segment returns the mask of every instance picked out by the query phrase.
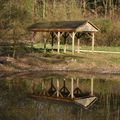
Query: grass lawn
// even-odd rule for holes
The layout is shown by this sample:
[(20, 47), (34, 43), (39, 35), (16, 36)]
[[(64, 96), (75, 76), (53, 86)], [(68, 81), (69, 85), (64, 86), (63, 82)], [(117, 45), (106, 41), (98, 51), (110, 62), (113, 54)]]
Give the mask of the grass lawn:
[[(104, 46), (95, 46), (95, 51), (107, 51), (116, 52), (120, 52), (120, 47), (116, 47), (110, 46), (112, 47)], [(35, 45), (34, 43), (34, 48), (38, 49), (43, 48), (44, 50), (44, 44), (40, 43), (36, 43)], [(82, 46), (84, 45), (80, 46), (80, 50), (91, 50), (91, 46)], [(72, 49), (71, 45), (67, 45), (67, 50), (70, 51), (71, 51), (71, 47)], [(47, 46), (47, 49), (51, 49), (51, 44), (47, 44), (46, 48)], [(64, 45), (60, 45), (60, 49), (63, 49), (64, 47)], [(55, 46), (52, 48), (57, 49), (57, 45), (53, 45)], [(76, 51), (77, 50), (77, 46), (75, 46)]]
[[(52, 52), (48, 50), (46, 51), (49, 51), (45, 53), (43, 50), (43, 48), (42, 44), (35, 44), (34, 47), (35, 49), (36, 47), (35, 51), (28, 53), (24, 55), (17, 56), (17, 59), (10, 58), (14, 61), (3, 64), (0, 69), (2, 71), (9, 70), (7, 71), (18, 70), (40, 70), (62, 70), (70, 70), (88, 72), (92, 73), (90, 72), (96, 73), (94, 72), (101, 73), (113, 73), (120, 74), (120, 54), (110, 54), (96, 53), (92, 53), (84, 52), (76, 53), (73, 55), (72, 56), (71, 51), (66, 52), (68, 53), (64, 53), (61, 50), (59, 55), (57, 52), (58, 51)], [(51, 50), (51, 46), (49, 45), (46, 47)], [(53, 49), (57, 49), (56, 45)], [(101, 48), (103, 50), (105, 50), (105, 47)], [(113, 48), (109, 48), (109, 50), (113, 50)], [(62, 45), (61, 47), (63, 47)], [(71, 50), (70, 48), (69, 50)], [(18, 52), (17, 53), (18, 55)]]

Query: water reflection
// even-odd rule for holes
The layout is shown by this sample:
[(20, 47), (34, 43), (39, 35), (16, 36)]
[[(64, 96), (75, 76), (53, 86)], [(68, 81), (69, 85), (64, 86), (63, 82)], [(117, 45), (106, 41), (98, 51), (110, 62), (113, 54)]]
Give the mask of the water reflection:
[(63, 79), (55, 79), (51, 78), (51, 79), (46, 80), (46, 83), (44, 80), (40, 80), (37, 84), (35, 81), (32, 83), (33, 88), (32, 90), (31, 97), (36, 98), (48, 99), (53, 100), (67, 102), (71, 102), (84, 107), (85, 108), (87, 108), (93, 104), (97, 99), (98, 98), (94, 96), (93, 91), (93, 83), (94, 79), (92, 78), (91, 77), (90, 84), (89, 88), (91, 88), (91, 90), (85, 91), (82, 90), (79, 85), (79, 78)]
[[(71, 77), (71, 73), (69, 78), (69, 76), (65, 75), (65, 76), (57, 74), (47, 75), (43, 74), (37, 75), (30, 74), (32, 75), (14, 75), (0, 78), (0, 120), (32, 120), (41, 120), (39, 119), (46, 120), (46, 119), (53, 120), (105, 120), (119, 120), (120, 118), (120, 82), (118, 77), (118, 79), (109, 77), (110, 78), (104, 77), (103, 78), (97, 77), (90, 77), (85, 75), (81, 76), (74, 75), (74, 77)], [(35, 92), (36, 94), (40, 94), (40, 91), (47, 88), (47, 90), (49, 90), (51, 86), (51, 79), (56, 90), (56, 96), (61, 96), (57, 92), (57, 86), (60, 90), (63, 86), (67, 87), (68, 91), (71, 92), (71, 78), (75, 78), (74, 79), (74, 91), (79, 87), (79, 93), (87, 93), (90, 95), (94, 95), (98, 97), (98, 101), (92, 106), (88, 109), (87, 110), (78, 106), (74, 104), (69, 103), (57, 102), (45, 100), (35, 100), (28, 97), (28, 93)], [(74, 96), (76, 92), (75, 91), (73, 97)], [(59, 85), (58, 83), (59, 80)]]

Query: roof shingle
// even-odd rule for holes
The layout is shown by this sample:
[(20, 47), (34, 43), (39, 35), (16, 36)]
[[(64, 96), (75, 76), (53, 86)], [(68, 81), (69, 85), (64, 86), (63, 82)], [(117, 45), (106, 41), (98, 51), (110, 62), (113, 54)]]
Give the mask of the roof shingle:
[[(52, 32), (50, 31), (55, 32), (60, 31), (60, 32), (64, 31), (69, 32), (78, 30), (79, 29), (77, 28), (82, 28), (82, 32), (83, 31), (86, 31), (87, 29), (86, 29), (85, 30), (81, 27), (84, 27), (85, 26), (86, 27), (85, 28), (89, 26), (86, 26), (85, 25), (87, 24), (88, 22), (90, 26), (94, 28), (93, 29), (92, 31), (97, 32), (99, 29), (94, 25), (92, 23), (85, 20), (83, 21), (67, 21), (53, 22), (42, 22), (36, 23), (32, 25), (29, 27), (28, 26), (28, 30), (32, 31), (45, 32)], [(88, 27), (88, 31), (90, 31), (90, 30)]]

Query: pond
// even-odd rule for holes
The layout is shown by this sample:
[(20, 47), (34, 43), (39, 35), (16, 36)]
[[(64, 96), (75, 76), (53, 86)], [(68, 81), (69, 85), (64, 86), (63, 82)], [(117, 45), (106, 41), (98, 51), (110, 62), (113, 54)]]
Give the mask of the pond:
[[(1, 74), (0, 81), (0, 120), (120, 120), (120, 76), (111, 75), (95, 75), (79, 73), (71, 72), (51, 72), (40, 72), (38, 73), (23, 73), (8, 75)], [(72, 95), (71, 91), (71, 87), (74, 91), (78, 86), (79, 88), (80, 94), (82, 97), (85, 96), (94, 96), (97, 98), (95, 102), (86, 109), (80, 105), (73, 102), (69, 102), (58, 100), (56, 100), (42, 99), (40, 95), (42, 94), (50, 96), (49, 92), (48, 92), (51, 87), (51, 82), (53, 86), (54, 84), (55, 91), (57, 88), (58, 80), (59, 82), (59, 87), (61, 90), (64, 85), (68, 90), (69, 94), (66, 96), (70, 99), (76, 95), (74, 94)], [(66, 97), (62, 93), (62, 91), (59, 95), (59, 96)], [(55, 96), (59, 93), (56, 92), (52, 92)], [(38, 97), (31, 97), (31, 94), (36, 96), (40, 96)], [(46, 91), (44, 94), (44, 90), (47, 90), (47, 94)]]

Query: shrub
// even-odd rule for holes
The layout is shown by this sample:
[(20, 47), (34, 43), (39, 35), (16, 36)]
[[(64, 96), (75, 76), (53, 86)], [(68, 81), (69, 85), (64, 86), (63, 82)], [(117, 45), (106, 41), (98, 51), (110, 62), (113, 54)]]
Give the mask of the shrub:
[(109, 19), (95, 19), (97, 20), (93, 20), (93, 24), (94, 23), (99, 27), (101, 32), (103, 33), (107, 33), (111, 31), (113, 27), (112, 21)]

